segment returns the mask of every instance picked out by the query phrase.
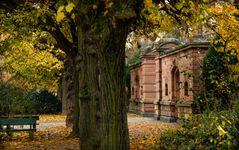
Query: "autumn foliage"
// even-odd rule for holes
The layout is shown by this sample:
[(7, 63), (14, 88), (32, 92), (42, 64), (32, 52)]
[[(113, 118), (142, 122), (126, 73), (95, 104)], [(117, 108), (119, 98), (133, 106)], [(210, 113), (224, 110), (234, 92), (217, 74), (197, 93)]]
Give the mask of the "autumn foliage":
[[(67, 136), (70, 134), (70, 129), (65, 127), (64, 125), (53, 125), (49, 126), (42, 127), (40, 126), (36, 129), (38, 130), (34, 135), (34, 141), (29, 141), (28, 137), (28, 133), (21, 132), (19, 133), (14, 133), (13, 137), (9, 137), (4, 134), (0, 134), (2, 135), (3, 145), (5, 149), (13, 150), (14, 149), (34, 149), (38, 150), (47, 149), (56, 150), (60, 149), (75, 150), (79, 150), (79, 146), (80, 138), (72, 138)], [(163, 123), (157, 122), (150, 122), (151, 119), (141, 117), (137, 115), (130, 114), (128, 119), (142, 120), (139, 122), (133, 122), (129, 123), (130, 143), (130, 150), (147, 150), (153, 148), (157, 142), (159, 136), (161, 132), (170, 129), (174, 129), (178, 128), (176, 124)], [(40, 115), (40, 124), (50, 122), (60, 122), (64, 123), (66, 116), (62, 115)]]

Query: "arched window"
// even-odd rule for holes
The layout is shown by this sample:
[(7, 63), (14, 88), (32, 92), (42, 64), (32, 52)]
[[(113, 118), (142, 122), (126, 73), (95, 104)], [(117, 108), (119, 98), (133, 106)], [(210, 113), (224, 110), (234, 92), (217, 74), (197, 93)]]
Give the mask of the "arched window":
[(165, 84), (165, 95), (168, 96), (168, 84)]
[(179, 70), (177, 66), (174, 66), (171, 73), (172, 81), (171, 79), (172, 83), (172, 86), (171, 84), (172, 88), (172, 99), (177, 101), (178, 99), (179, 101), (180, 95), (180, 74)]
[(141, 88), (140, 91), (141, 91), (141, 95), (143, 95), (143, 86), (139, 87)]
[(132, 89), (131, 94), (134, 95), (134, 87), (132, 87)]
[(188, 83), (187, 80), (184, 84), (184, 95), (187, 96), (189, 95)]

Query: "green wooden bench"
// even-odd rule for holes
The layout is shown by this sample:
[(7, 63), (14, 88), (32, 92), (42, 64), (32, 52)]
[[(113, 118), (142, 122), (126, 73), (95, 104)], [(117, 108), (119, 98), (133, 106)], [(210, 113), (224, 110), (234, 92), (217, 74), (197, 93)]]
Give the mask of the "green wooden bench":
[(11, 132), (28, 131), (29, 133), (29, 138), (32, 139), (33, 139), (33, 132), (37, 132), (36, 131), (37, 120), (39, 120), (39, 116), (13, 116), (9, 117), (0, 117), (0, 132), (6, 132), (9, 136)]

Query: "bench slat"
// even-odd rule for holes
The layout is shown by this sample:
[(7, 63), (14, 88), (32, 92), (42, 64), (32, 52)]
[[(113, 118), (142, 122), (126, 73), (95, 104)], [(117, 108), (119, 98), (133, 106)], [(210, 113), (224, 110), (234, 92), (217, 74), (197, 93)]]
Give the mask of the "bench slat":
[(1, 118), (0, 121), (0, 125), (32, 125), (36, 124), (36, 118), (9, 118), (5, 119)]
[(17, 115), (15, 116), (0, 116), (0, 119), (15, 118), (36, 118), (36, 120), (39, 120), (39, 116), (35, 115)]
[(36, 129), (0, 129), (0, 132), (12, 132), (25, 131), (32, 131), (36, 132)]

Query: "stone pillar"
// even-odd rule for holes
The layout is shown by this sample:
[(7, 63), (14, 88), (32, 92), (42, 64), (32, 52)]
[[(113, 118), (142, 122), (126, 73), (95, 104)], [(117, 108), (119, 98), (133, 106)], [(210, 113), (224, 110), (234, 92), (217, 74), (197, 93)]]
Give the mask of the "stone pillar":
[(129, 111), (136, 113), (140, 112), (141, 108), (141, 102), (140, 104), (141, 98), (141, 81), (142, 83), (141, 78), (141, 63), (140, 63), (138, 64), (137, 64), (130, 66), (131, 83), (131, 97), (129, 105)]
[(162, 75), (161, 60), (159, 56), (160, 56), (159, 53), (157, 53), (155, 59), (155, 77), (156, 75), (155, 80), (156, 100), (154, 102), (155, 116), (158, 120), (160, 117), (161, 113), (160, 106), (161, 108), (160, 103), (160, 102), (162, 98)]
[(142, 96), (141, 100), (142, 106), (141, 111), (144, 116), (153, 116), (155, 115), (154, 102), (156, 99), (155, 80), (156, 76), (155, 71), (155, 54), (151, 53), (149, 54), (141, 55), (142, 61), (142, 87), (141, 96)]

